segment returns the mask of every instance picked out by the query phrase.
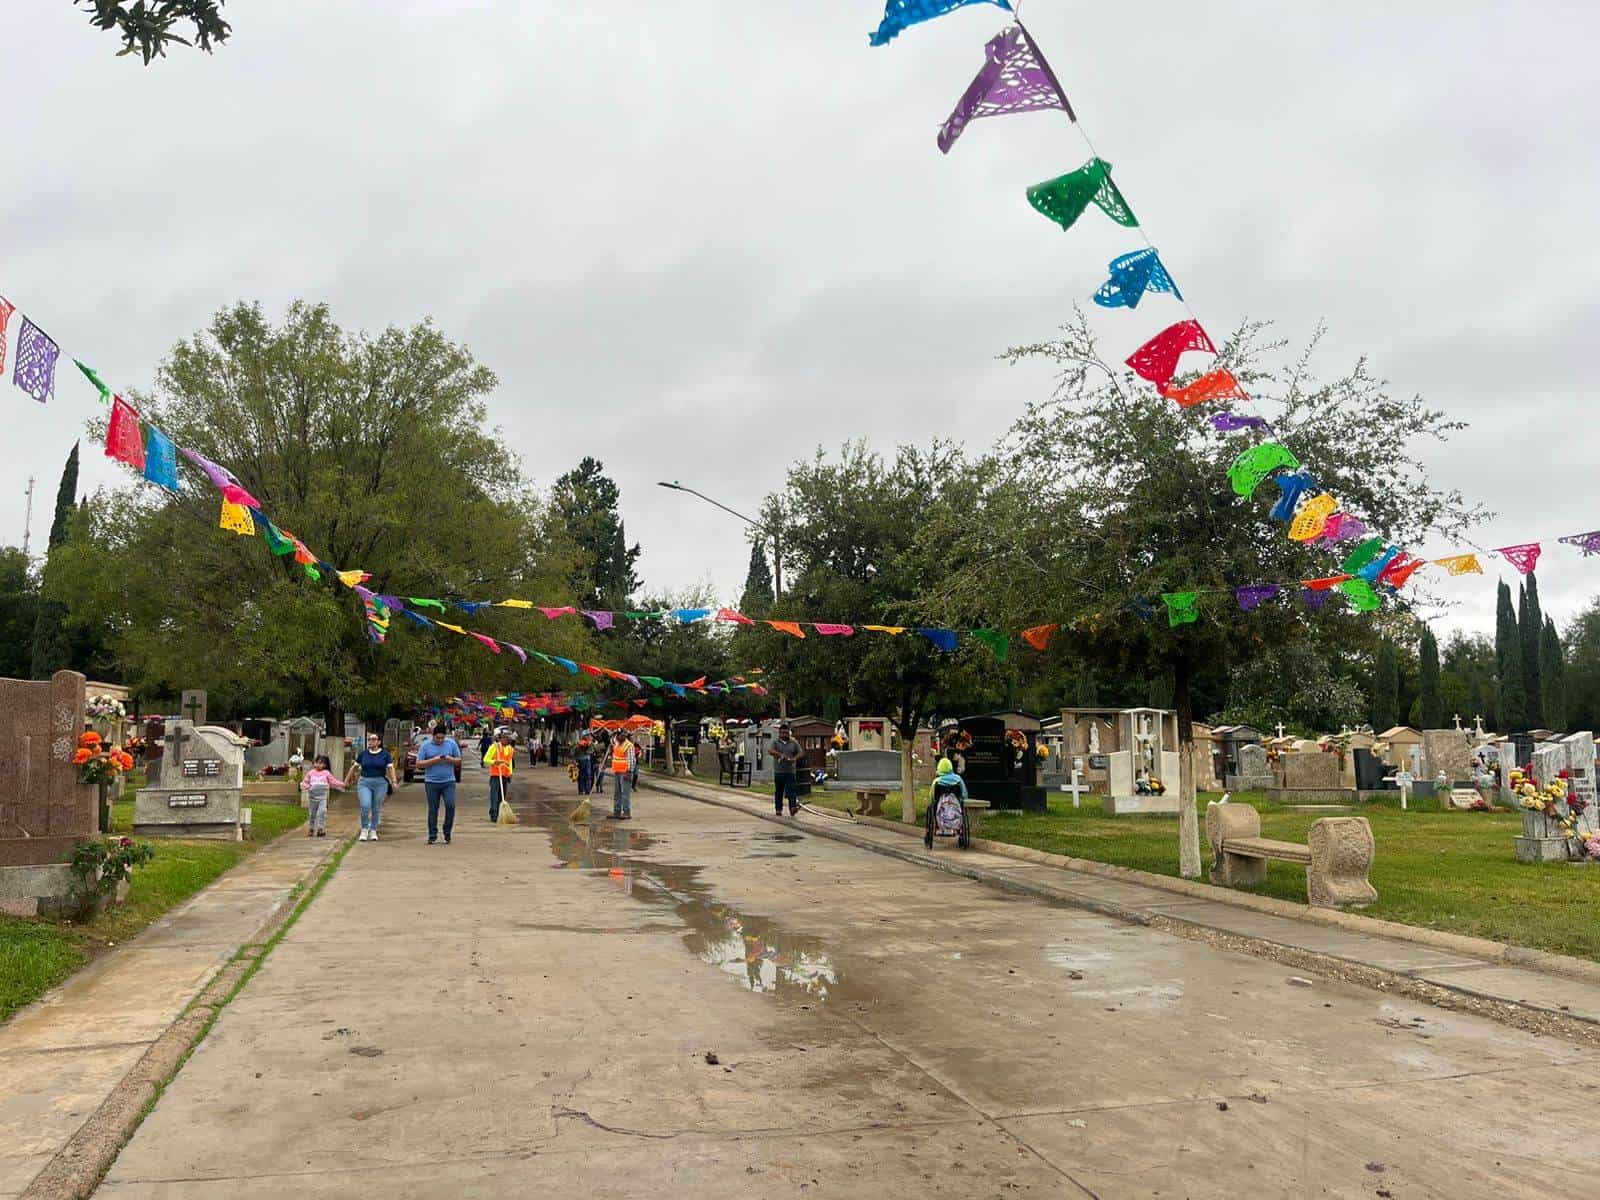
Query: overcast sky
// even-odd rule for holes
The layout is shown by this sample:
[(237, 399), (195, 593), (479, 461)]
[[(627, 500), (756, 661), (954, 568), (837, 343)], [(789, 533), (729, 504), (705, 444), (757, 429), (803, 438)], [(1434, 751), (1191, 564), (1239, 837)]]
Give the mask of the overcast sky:
[[(211, 57), (181, 49), (146, 70), (63, 0), (12, 0), (1, 58), (10, 101), (0, 205), (0, 291), (117, 388), (148, 387), (159, 358), (232, 300), (327, 301), (344, 326), (374, 330), (431, 316), (500, 376), (490, 412), (542, 487), (588, 452), (620, 483), (624, 516), (651, 589), (708, 581), (736, 595), (749, 554), (737, 521), (654, 483), (675, 478), (751, 512), (797, 456), (860, 434), (882, 448), (943, 433), (983, 447), (1051, 383), (1047, 368), (997, 365), (1005, 346), (1046, 338), (1103, 281), (1107, 260), (1139, 243), (1093, 211), (1066, 235), (1029, 209), (1024, 188), (1082, 164), (1084, 148), (1059, 112), (976, 122), (946, 158), (934, 137), (1006, 15), (982, 4), (910, 30), (884, 50), (867, 47), (880, 0), (573, 4), (526, 0), (231, 0), (234, 38)], [(1480, 544), (1548, 540), (1539, 575), (1547, 609), (1564, 623), (1600, 584), (1600, 569), (1553, 539), (1600, 525), (1590, 376), (1597, 314), (1600, 84), (1593, 62), (1600, 8), (1590, 3), (1069, 3), (1026, 0), (1023, 16), (1196, 312), (1219, 337), (1243, 317), (1271, 317), (1296, 342), (1327, 319), (1326, 372), (1365, 352), (1377, 373), (1472, 423), (1449, 447), (1419, 446), (1422, 468), (1499, 512)], [(45, 408), (8, 384), (0, 542), (20, 542), (27, 474), (40, 477), (32, 531), (40, 546), (66, 448), (98, 406), (70, 364)], [(1126, 353), (1182, 311), (1155, 298), (1138, 310), (1094, 313), (1108, 349)], [(1496, 564), (1440, 590), (1464, 602), (1442, 621), (1492, 629)], [(85, 486), (112, 481), (119, 470), (87, 446)]]

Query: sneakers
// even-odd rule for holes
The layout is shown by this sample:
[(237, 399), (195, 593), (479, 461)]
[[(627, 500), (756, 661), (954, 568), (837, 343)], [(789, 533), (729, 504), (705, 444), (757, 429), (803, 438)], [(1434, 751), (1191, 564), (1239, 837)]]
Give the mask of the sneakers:
[(358, 841), (364, 841), (368, 840), (368, 835), (369, 831), (363, 827), (360, 831), (358, 838)]
[(374, 841), (379, 840), (378, 835), (378, 830), (374, 828), (369, 831), (369, 840)]
[(316, 837), (325, 837), (326, 833), (325, 829), (319, 828), (316, 833)]
[(436, 838), (430, 837), (427, 841), (427, 845), (435, 845), (437, 840)]

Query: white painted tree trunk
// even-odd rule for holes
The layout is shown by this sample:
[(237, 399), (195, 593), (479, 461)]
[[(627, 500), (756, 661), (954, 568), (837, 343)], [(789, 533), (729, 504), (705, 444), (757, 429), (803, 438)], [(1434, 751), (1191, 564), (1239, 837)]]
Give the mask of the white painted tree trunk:
[(1180, 775), (1179, 784), (1180, 800), (1179, 823), (1180, 851), (1180, 874), (1185, 878), (1198, 878), (1201, 874), (1198, 815), (1196, 805), (1196, 793), (1193, 757), (1195, 746), (1192, 741), (1180, 742)]
[(916, 800), (913, 753), (914, 749), (914, 739), (906, 739), (902, 736), (901, 756), (902, 760), (901, 786), (902, 796), (902, 821), (907, 824), (916, 824)]

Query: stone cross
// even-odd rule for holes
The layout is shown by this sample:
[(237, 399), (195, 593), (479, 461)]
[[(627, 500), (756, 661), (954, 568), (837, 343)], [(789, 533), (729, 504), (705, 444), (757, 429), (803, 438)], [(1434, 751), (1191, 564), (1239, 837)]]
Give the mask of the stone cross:
[(1463, 731), (1463, 728), (1461, 718), (1459, 714), (1455, 714), (1453, 718), (1456, 731)]
[(187, 714), (191, 725), (197, 725), (203, 722), (206, 709), (206, 694), (201, 691), (190, 691), (185, 693), (182, 708)]
[(1475, 715), (1473, 719), (1474, 720), (1475, 732), (1479, 737), (1484, 736), (1486, 732), (1483, 727), (1483, 718), (1479, 715)]
[(1277, 738), (1282, 739), (1285, 734), (1285, 727), (1281, 720), (1275, 727)]

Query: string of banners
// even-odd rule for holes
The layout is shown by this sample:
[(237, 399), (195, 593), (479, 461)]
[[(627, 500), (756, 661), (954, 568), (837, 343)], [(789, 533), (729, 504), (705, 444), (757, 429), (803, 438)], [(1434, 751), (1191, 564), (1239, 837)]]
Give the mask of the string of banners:
[[(764, 685), (741, 676), (709, 682), (706, 676), (680, 683), (650, 675), (640, 675), (547, 653), (424, 615), (417, 608), (445, 609), (442, 602), (423, 598), (408, 605), (398, 596), (376, 592), (364, 586), (372, 577), (364, 570), (339, 569), (319, 556), (296, 535), (273, 522), (260, 503), (227, 468), (192, 449), (183, 447), (106, 385), (95, 370), (80, 361), (73, 361), (110, 407), (104, 454), (140, 472), (144, 479), (176, 495), (183, 489), (179, 471), (180, 456), (203, 474), (221, 495), (219, 527), (243, 536), (261, 536), (273, 555), (292, 556), (312, 581), (332, 577), (359, 597), (368, 635), (374, 642), (385, 642), (393, 614), (398, 613), (421, 627), (443, 630), (473, 639), (495, 655), (509, 649), (525, 666), (531, 659), (569, 672), (626, 684), (638, 692), (647, 688), (682, 698), (690, 694), (767, 693)], [(29, 394), (43, 402), (54, 395), (54, 364), (60, 353), (52, 340), (48, 361), (48, 379), (14, 379), (18, 386), (38, 384)], [(15, 308), (0, 297), (0, 370), (4, 370), (5, 327)], [(24, 317), (23, 336), (38, 337), (37, 328)]]
[[(427, 615), (459, 610), (470, 616), (488, 607), (537, 611), (549, 619), (580, 615), (600, 631), (615, 628), (618, 621), (657, 620), (686, 624), (708, 622), (767, 627), (798, 639), (850, 637), (862, 633), (921, 636), (941, 652), (954, 652), (961, 637), (957, 630), (942, 627), (772, 618), (756, 620), (727, 607), (656, 610), (589, 610), (570, 605), (545, 605), (526, 599), (472, 600), (405, 597), (368, 588), (369, 572), (339, 568), (319, 557), (297, 535), (277, 525), (231, 471), (175, 441), (107, 385), (93, 368), (72, 360), (110, 408), (104, 453), (141, 473), (147, 481), (175, 494), (181, 490), (180, 458), (195, 467), (220, 493), (219, 527), (243, 536), (261, 536), (274, 555), (291, 555), (313, 581), (331, 576), (359, 597), (369, 638), (383, 643), (396, 613), (416, 625), (473, 639), (493, 654), (509, 649), (524, 665), (531, 659), (568, 671), (681, 696), (691, 692), (765, 692), (764, 686), (739, 677), (709, 683), (705, 677), (681, 683), (552, 655)], [(1198, 620), (1202, 596), (1231, 593), (1241, 611), (1254, 611), (1271, 601), (1298, 595), (1306, 608), (1320, 611), (1335, 594), (1357, 612), (1371, 611), (1381, 605), (1380, 589), (1399, 589), (1422, 565), (1434, 565), (1453, 575), (1483, 573), (1477, 552), (1424, 560), (1416, 558), (1370, 535), (1360, 519), (1330, 508), (1331, 497), (1308, 497), (1292, 454), (1270, 442), (1247, 450), (1229, 472), (1235, 492), (1248, 496), (1275, 471), (1290, 470), (1274, 477), (1281, 494), (1272, 515), (1288, 522), (1291, 539), (1357, 542), (1335, 574), (1318, 578), (1169, 592), (1159, 595), (1170, 625)], [(12, 382), (42, 402), (53, 397), (59, 348), (24, 315)], [(1060, 628), (1095, 629), (1102, 614), (1087, 614), (1069, 623), (1046, 623), (1016, 631), (1016, 638), (1042, 653)], [(965, 631), (1003, 662), (1009, 658), (1013, 635), (1001, 629), (979, 627)], [(1543, 543), (1530, 542), (1493, 551), (1525, 573), (1535, 568)], [(1600, 530), (1557, 538), (1587, 556), (1600, 552)], [(16, 309), (0, 296), (0, 371), (4, 371), (7, 326)], [(1147, 620), (1159, 615), (1153, 598), (1137, 598), (1127, 606)], [(23, 370), (25, 341), (32, 347)], [(41, 338), (48, 342), (48, 353), (37, 348)]]
[[(1300, 594), (1309, 607), (1320, 608), (1335, 587), (1356, 611), (1374, 611), (1424, 566), (1435, 566), (1449, 575), (1483, 573), (1478, 553), (1496, 555), (1524, 575), (1534, 570), (1543, 545), (1536, 541), (1432, 559), (1421, 558), (1375, 534), (1318, 481), (1279, 440), (1266, 417), (1235, 412), (1231, 403), (1256, 404), (1232, 372), (1215, 361), (1209, 370), (1179, 379), (1179, 364), (1185, 354), (1202, 353), (1218, 358), (1218, 351), (1112, 177), (1112, 164), (1100, 157), (1052, 68), (1008, 0), (888, 0), (881, 24), (868, 41), (882, 47), (911, 26), (984, 2), (1013, 13), (1013, 20), (987, 43), (983, 65), (938, 132), (937, 145), (947, 155), (973, 121), (988, 117), (1047, 110), (1061, 111), (1084, 140), (1090, 156), (1081, 167), (1026, 189), (1029, 205), (1066, 231), (1092, 206), (1118, 225), (1137, 231), (1145, 245), (1113, 259), (1092, 301), (1101, 307), (1135, 309), (1148, 294), (1168, 294), (1190, 313), (1140, 346), (1124, 361), (1131, 370), (1181, 407), (1211, 406), (1211, 426), (1221, 433), (1265, 433), (1266, 439), (1241, 451), (1227, 472), (1235, 495), (1249, 499), (1269, 478), (1279, 491), (1269, 516), (1288, 525), (1288, 536), (1298, 542), (1350, 543), (1336, 576), (1300, 582)], [(1249, 612), (1287, 592), (1292, 585), (1265, 583), (1232, 588), (1239, 607)], [(1198, 620), (1200, 590), (1163, 593), (1171, 625)], [(1558, 537), (1587, 556), (1600, 552), (1600, 530)]]

